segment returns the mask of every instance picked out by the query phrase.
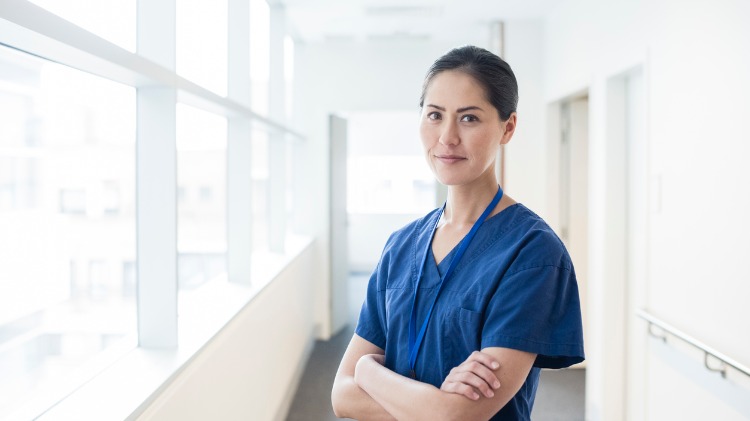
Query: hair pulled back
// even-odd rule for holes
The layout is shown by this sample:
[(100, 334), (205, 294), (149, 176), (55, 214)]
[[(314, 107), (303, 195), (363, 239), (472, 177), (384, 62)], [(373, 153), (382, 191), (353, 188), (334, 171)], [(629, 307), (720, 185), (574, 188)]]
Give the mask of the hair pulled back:
[(427, 88), (434, 77), (443, 71), (454, 70), (463, 72), (474, 78), (483, 88), (487, 99), (497, 110), (501, 120), (505, 122), (516, 109), (518, 101), (518, 88), (515, 76), (509, 65), (499, 57), (485, 49), (470, 45), (452, 49), (433, 63), (425, 76), (419, 106), (423, 107)]

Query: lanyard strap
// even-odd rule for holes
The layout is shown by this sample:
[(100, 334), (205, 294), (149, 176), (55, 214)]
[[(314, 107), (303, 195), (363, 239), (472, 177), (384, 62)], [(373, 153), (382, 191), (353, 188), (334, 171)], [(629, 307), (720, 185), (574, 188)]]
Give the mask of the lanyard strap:
[(479, 228), (499, 202), (503, 194), (502, 190), (498, 185), (498, 190), (492, 201), (472, 227), (468, 234), (460, 241), (457, 251), (452, 259), (448, 268), (442, 276), (438, 289), (418, 334), (416, 333), (417, 317), (416, 313), (417, 309), (416, 306), (417, 296), (428, 254), (431, 249), (431, 243), (438, 224), (445, 208), (445, 203), (439, 213), (431, 232), (430, 239), (427, 244), (419, 270), (415, 288), (411, 314), (409, 325), (409, 364), (412, 377), (415, 378), (415, 364), (419, 349), (424, 338), (425, 332), (436, 302), (442, 288), (445, 282), (450, 276), (475, 235)]

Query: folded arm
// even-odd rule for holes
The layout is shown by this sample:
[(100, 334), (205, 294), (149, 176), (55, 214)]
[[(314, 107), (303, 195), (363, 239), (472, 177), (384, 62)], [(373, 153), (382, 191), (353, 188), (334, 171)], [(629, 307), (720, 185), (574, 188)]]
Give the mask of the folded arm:
[[(400, 375), (383, 366), (384, 356), (383, 350), (355, 334), (347, 349), (337, 373), (332, 392), (332, 402), (336, 416), (364, 420), (392, 420), (397, 419), (420, 420), (487, 420), (500, 410), (518, 391), (528, 375), (536, 355), (506, 348), (484, 348), (481, 353), (474, 353), (460, 366), (452, 370), (441, 389)], [(494, 384), (497, 379), (502, 386), (498, 389)]]
[(429, 384), (410, 379), (393, 372), (382, 365), (378, 356), (366, 355), (360, 358), (355, 368), (355, 383), (386, 411), (397, 419), (410, 420), (487, 420), (500, 410), (518, 391), (526, 379), (535, 359), (536, 354), (505, 348), (483, 348), (482, 353), (488, 355), (498, 362), (500, 367), (493, 372), (503, 386), (494, 392), (492, 397), (485, 397), (475, 400), (470, 399), (463, 395), (439, 389)]

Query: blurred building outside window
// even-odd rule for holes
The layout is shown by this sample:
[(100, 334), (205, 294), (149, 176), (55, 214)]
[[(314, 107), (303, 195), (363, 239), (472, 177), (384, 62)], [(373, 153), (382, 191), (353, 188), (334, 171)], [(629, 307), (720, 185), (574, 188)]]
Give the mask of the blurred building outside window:
[(135, 89), (3, 47), (0, 51), (0, 374), (0, 419), (34, 395), (64, 388), (78, 373), (115, 350), (135, 347), (136, 311), (132, 266), (135, 256)]
[(178, 281), (180, 290), (193, 289), (226, 273), (226, 252), (227, 248), (226, 229), (226, 183), (227, 123), (226, 118), (183, 104), (177, 104), (177, 174), (178, 190), (185, 193), (178, 195)]

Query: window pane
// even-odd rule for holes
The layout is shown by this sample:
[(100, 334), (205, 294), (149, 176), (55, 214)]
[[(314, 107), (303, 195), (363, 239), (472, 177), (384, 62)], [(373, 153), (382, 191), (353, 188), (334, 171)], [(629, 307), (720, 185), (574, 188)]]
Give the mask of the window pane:
[(421, 156), (388, 156), (350, 156), (347, 160), (348, 171), (347, 198), (347, 210), (351, 213), (420, 213), (435, 207), (435, 182), (432, 174)]
[(66, 393), (66, 382), (113, 356), (113, 351), (136, 346), (135, 264), (135, 89), (5, 48), (0, 48), (0, 240), (0, 382), (0, 419), (24, 403), (32, 396)]
[(211, 113), (181, 104), (177, 104), (177, 162), (178, 184), (178, 271), (179, 287), (183, 290), (191, 289), (226, 274), (226, 181), (227, 123), (225, 118)]
[(287, 229), (284, 231), (289, 235), (293, 234), (293, 223), (295, 208), (295, 169), (300, 167), (295, 162), (295, 140), (288, 136), (284, 141), (285, 143), (285, 154), (286, 158), (285, 165), (285, 179), (286, 183), (285, 190), (286, 198), (285, 196), (286, 212), (287, 217), (286, 219)]
[(415, 134), (419, 116), (412, 111), (368, 111), (348, 113), (347, 170), (347, 208), (349, 213), (413, 213), (420, 214), (435, 207), (436, 181), (424, 157), (422, 146)]
[(176, 69), (178, 74), (220, 95), (226, 96), (227, 91), (228, 29), (227, 16), (228, 11), (227, 0), (202, 1), (198, 0), (177, 0), (176, 7)]
[(293, 87), (294, 73), (294, 40), (289, 36), (284, 37), (284, 72), (285, 94), (285, 112), (287, 120), (291, 121), (293, 106), (293, 93), (294, 85)]
[(252, 133), (251, 137), (252, 145), (252, 157), (251, 168), (253, 185), (252, 198), (253, 213), (252, 217), (253, 251), (267, 251), (269, 248), (268, 238), (269, 230), (268, 212), (269, 200), (269, 134), (264, 130), (255, 128)]
[(132, 52), (136, 52), (136, 0), (112, 0), (100, 1), (78, 0), (29, 0), (33, 3), (103, 38)]
[(253, 110), (263, 115), (268, 115), (269, 101), (270, 49), (270, 10), (266, 0), (250, 0), (250, 42), (251, 102), (251, 106)]

